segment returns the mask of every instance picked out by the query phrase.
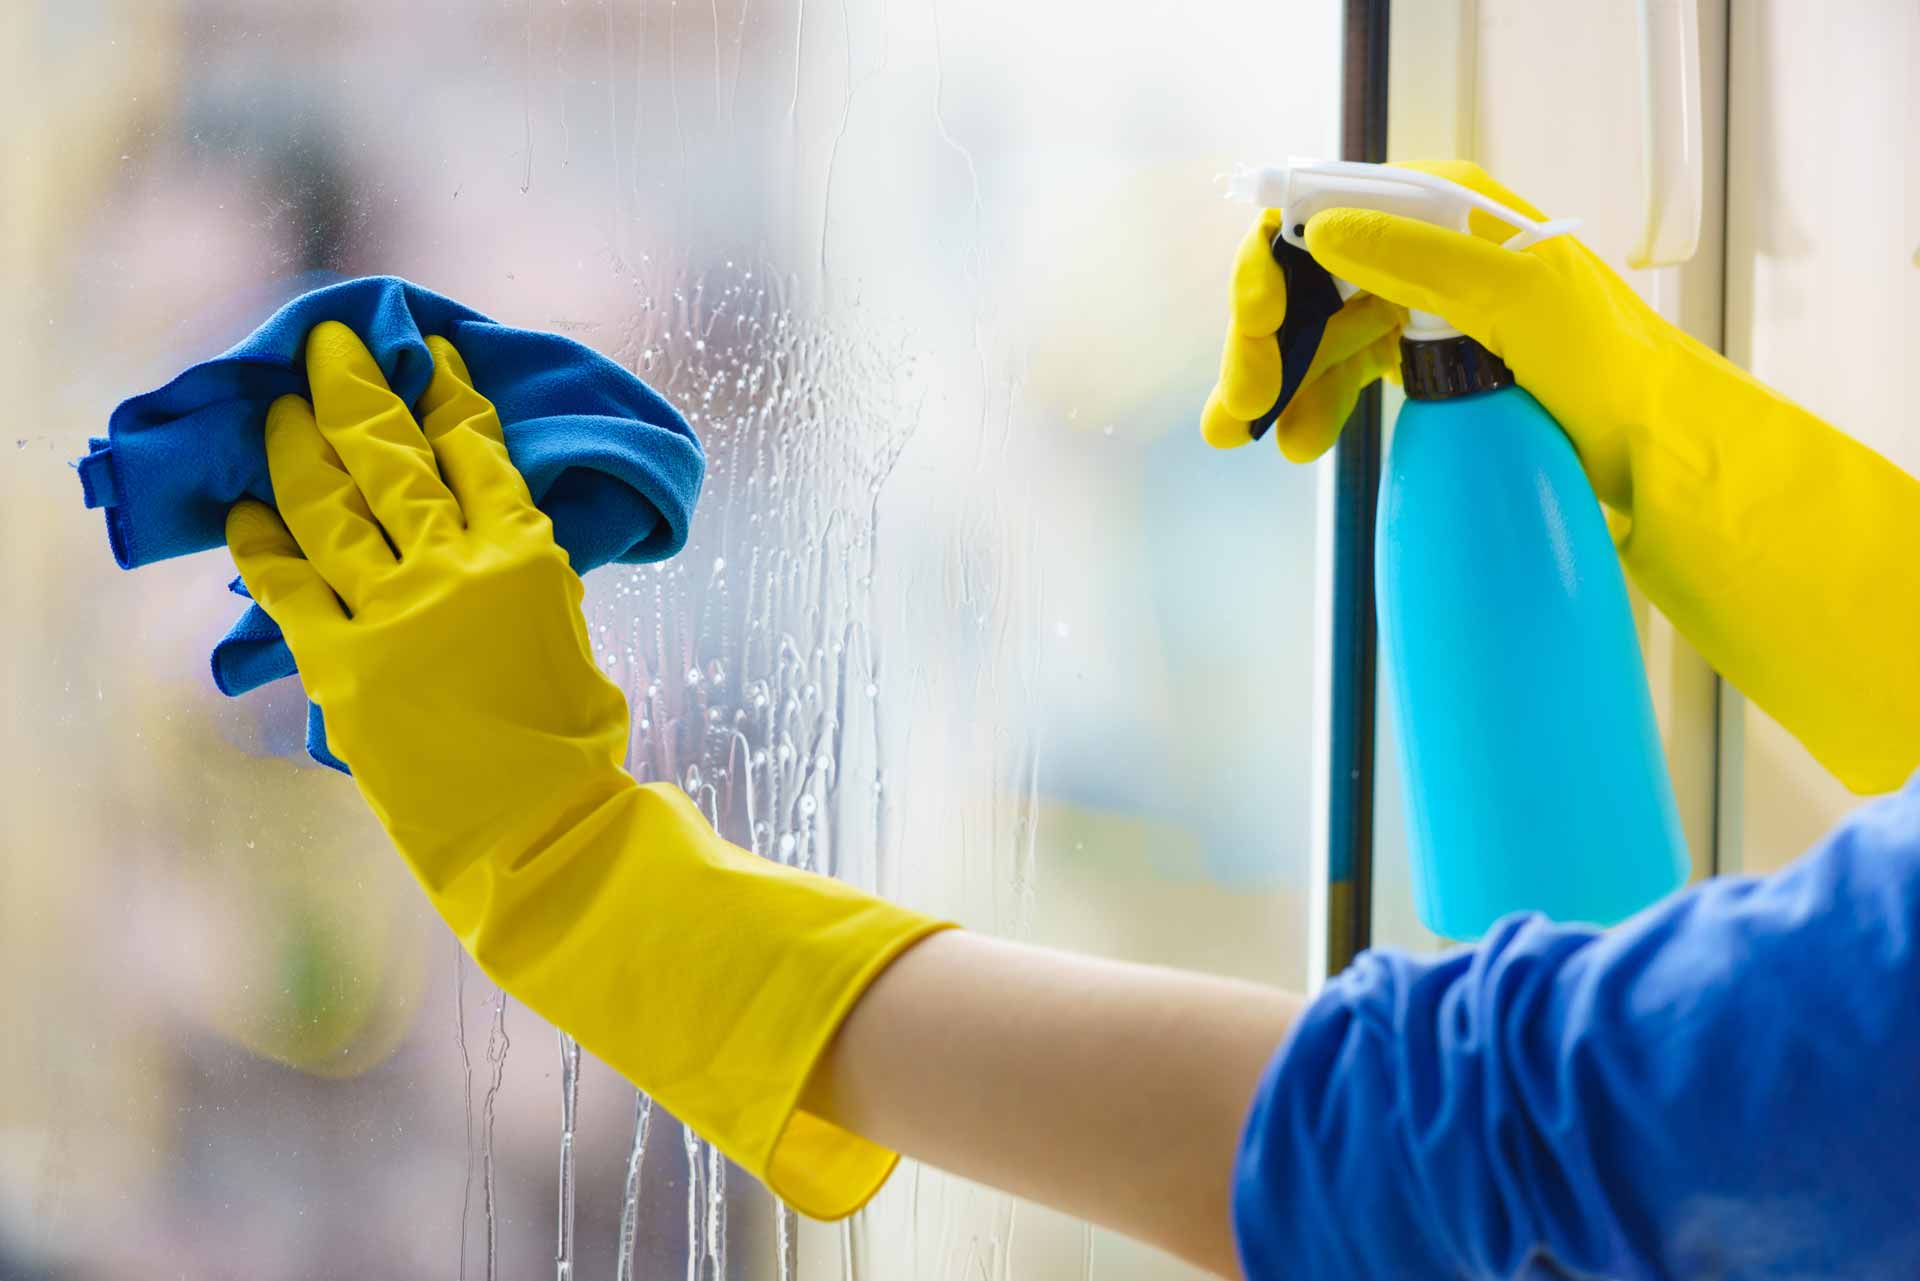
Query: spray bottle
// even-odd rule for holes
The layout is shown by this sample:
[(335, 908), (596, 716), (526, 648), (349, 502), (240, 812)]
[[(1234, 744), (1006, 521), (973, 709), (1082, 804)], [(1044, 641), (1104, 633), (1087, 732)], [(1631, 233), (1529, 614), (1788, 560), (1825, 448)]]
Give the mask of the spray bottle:
[[(1566, 434), (1493, 353), (1437, 316), (1414, 311), (1402, 330), (1402, 372), (1407, 401), (1394, 424), (1377, 513), (1376, 592), (1384, 665), (1399, 737), (1416, 903), (1423, 924), (1446, 939), (1473, 940), (1507, 912), (1533, 909), (1559, 920), (1611, 925), (1680, 885), (1688, 862), (1621, 570), (1598, 502)], [(1438, 176), (1374, 164), (1294, 160), (1285, 167), (1244, 170), (1230, 181), (1228, 195), (1285, 211), (1272, 251), (1287, 278), (1288, 307), (1279, 337), (1284, 376), (1280, 399), (1252, 428), (1261, 437), (1299, 387), (1329, 318), (1355, 289), (1333, 278), (1305, 252), (1305, 224), (1322, 208), (1372, 208), (1464, 232), (1476, 208), (1517, 230), (1503, 247), (1516, 252), (1575, 228), (1578, 221), (1539, 222)]]

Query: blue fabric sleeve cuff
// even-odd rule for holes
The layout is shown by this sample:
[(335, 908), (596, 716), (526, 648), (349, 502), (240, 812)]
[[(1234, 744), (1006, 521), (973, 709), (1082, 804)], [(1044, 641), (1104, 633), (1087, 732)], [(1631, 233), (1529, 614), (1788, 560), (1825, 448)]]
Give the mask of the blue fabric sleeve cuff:
[(1863, 807), (1799, 861), (1767, 878), (1719, 878), (1694, 886), (1606, 932), (1521, 915), (1499, 922), (1479, 945), (1432, 957), (1366, 953), (1310, 1006), (1262, 1081), (1248, 1119), (1235, 1176), (1234, 1223), (1244, 1269), (1251, 1281), (1367, 1281), (1429, 1276), (1459, 1278), (1607, 1277), (1627, 1281), (1706, 1276), (1746, 1281), (1912, 1277), (1920, 1251), (1920, 1205), (1912, 1169), (1920, 1099), (1912, 1068), (1920, 1059), (1920, 775), (1903, 792)]

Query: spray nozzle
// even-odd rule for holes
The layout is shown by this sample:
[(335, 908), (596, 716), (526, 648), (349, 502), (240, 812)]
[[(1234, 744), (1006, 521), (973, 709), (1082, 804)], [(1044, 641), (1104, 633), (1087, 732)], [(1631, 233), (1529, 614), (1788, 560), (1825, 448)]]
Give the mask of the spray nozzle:
[(1289, 243), (1305, 248), (1305, 225), (1321, 210), (1331, 208), (1363, 208), (1399, 215), (1466, 233), (1472, 211), (1480, 211), (1517, 230), (1502, 246), (1517, 251), (1578, 229), (1579, 219), (1539, 220), (1530, 218), (1483, 194), (1439, 176), (1394, 166), (1357, 162), (1292, 159), (1286, 166), (1242, 167), (1226, 179), (1226, 197), (1286, 211), (1286, 221), (1280, 233)]
[[(1464, 233), (1470, 232), (1470, 215), (1477, 210), (1516, 230), (1502, 246), (1515, 252), (1578, 229), (1579, 219), (1537, 220), (1467, 187), (1430, 173), (1379, 164), (1294, 158), (1283, 166), (1241, 167), (1224, 180), (1226, 198), (1283, 210), (1286, 218), (1270, 249), (1287, 280), (1287, 317), (1277, 337), (1282, 353), (1283, 378), (1281, 393), (1273, 408), (1249, 426), (1254, 439), (1263, 436), (1299, 388), (1331, 316), (1356, 291), (1350, 283), (1333, 278), (1305, 250), (1305, 230), (1314, 215), (1327, 208), (1363, 208), (1410, 218)], [(1459, 337), (1459, 332), (1439, 316), (1413, 311), (1403, 333), (1415, 342)]]

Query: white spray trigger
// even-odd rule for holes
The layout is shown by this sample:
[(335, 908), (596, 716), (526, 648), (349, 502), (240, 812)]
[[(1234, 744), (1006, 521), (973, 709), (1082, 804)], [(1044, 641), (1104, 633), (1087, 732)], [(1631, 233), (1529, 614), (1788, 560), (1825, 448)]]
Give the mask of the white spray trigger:
[(1538, 220), (1530, 218), (1493, 199), (1447, 179), (1421, 171), (1370, 163), (1292, 158), (1286, 166), (1242, 167), (1227, 179), (1227, 197), (1286, 211), (1286, 221), (1280, 232), (1289, 243), (1305, 248), (1305, 225), (1321, 210), (1331, 208), (1365, 208), (1394, 214), (1463, 232), (1469, 231), (1470, 214), (1477, 209), (1517, 230), (1502, 246), (1517, 251), (1573, 231), (1581, 225), (1579, 219)]
[[(1578, 229), (1580, 219), (1539, 220), (1527, 217), (1500, 202), (1450, 180), (1415, 170), (1371, 163), (1293, 158), (1284, 166), (1240, 167), (1226, 182), (1226, 197), (1284, 211), (1281, 238), (1304, 250), (1306, 227), (1316, 213), (1329, 208), (1364, 208), (1411, 218), (1464, 233), (1470, 231), (1470, 216), (1476, 209), (1517, 230), (1501, 246), (1516, 252)], [(1408, 337), (1446, 338), (1459, 332), (1439, 318), (1417, 313), (1410, 318)], [(1352, 285), (1336, 279), (1344, 299), (1354, 292)]]

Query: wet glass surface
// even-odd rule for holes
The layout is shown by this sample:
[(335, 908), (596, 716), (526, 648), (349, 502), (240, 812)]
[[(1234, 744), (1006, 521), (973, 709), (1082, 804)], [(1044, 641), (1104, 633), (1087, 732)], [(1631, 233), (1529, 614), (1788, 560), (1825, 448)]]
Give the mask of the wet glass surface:
[[(0, 1277), (529, 1277), (569, 1259), (575, 1277), (1164, 1277), (1180, 1269), (1105, 1234), (911, 1166), (851, 1225), (790, 1224), (765, 1194), (589, 1058), (573, 1082), (555, 1033), (464, 963), (347, 781), (306, 761), (293, 681), (229, 701), (212, 689), (205, 653), (237, 612), (219, 551), (120, 573), (68, 467), (114, 404), (239, 338), (308, 273), (402, 273), (509, 323), (564, 332), (634, 369), (684, 409), (709, 448), (710, 476), (686, 552), (664, 565), (597, 570), (587, 581), (595, 646), (631, 698), (635, 773), (682, 784), (732, 839), (1000, 934), (1297, 985), (1305, 976), (1314, 480), (1262, 448), (1213, 454), (1195, 430), (1225, 318), (1224, 279), (1245, 220), (1210, 184), (1237, 161), (1335, 150), (1338, 6), (864, 2), (185, 3), (24, 4), (7, 37), (6, 287), (0, 294), (9, 425), (0, 452), (8, 716), (0, 772)], [(559, 1194), (564, 1102), (568, 1102), (572, 1194)]]

